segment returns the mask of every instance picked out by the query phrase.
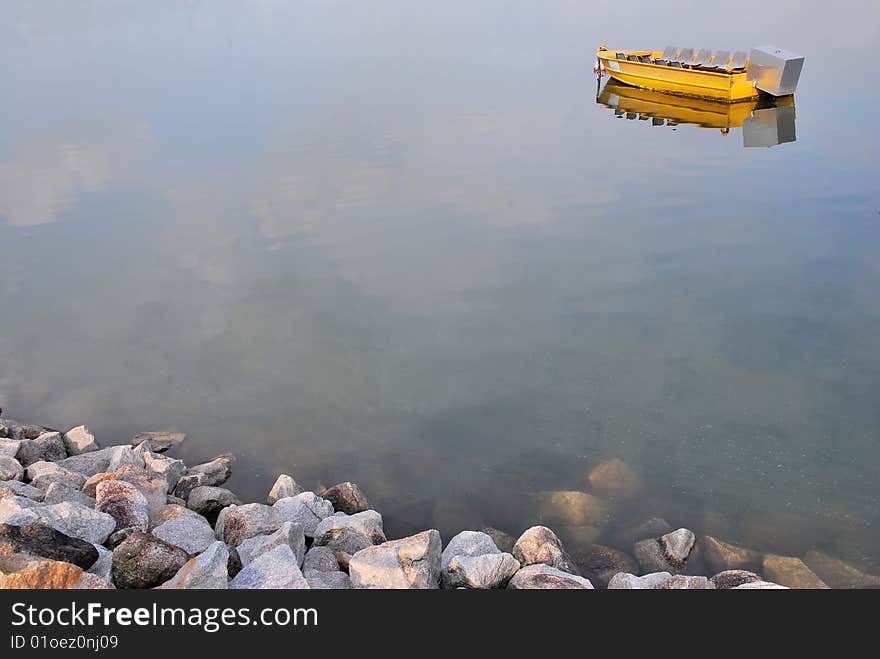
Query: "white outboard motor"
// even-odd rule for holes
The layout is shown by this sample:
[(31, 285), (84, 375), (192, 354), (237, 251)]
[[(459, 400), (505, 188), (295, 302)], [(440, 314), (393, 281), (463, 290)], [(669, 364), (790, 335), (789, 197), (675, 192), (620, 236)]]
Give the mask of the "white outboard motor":
[(791, 95), (795, 92), (804, 62), (804, 57), (790, 51), (770, 46), (751, 49), (747, 74), (747, 78), (754, 82), (756, 88), (776, 97)]

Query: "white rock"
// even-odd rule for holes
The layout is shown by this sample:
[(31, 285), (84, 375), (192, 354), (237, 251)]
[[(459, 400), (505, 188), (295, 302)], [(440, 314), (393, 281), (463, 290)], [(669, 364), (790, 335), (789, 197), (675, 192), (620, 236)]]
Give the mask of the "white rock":
[(2, 438), (0, 438), (0, 456), (5, 456), (13, 458), (17, 455), (23, 440), (17, 440)]
[(435, 589), (439, 587), (442, 542), (438, 530), (429, 530), (403, 539), (386, 542), (379, 545), (366, 547), (353, 555), (349, 563), (349, 571), (352, 587), (362, 589)]
[(40, 521), (38, 511), (41, 506), (38, 502), (26, 497), (14, 495), (0, 499), (0, 523), (20, 526)]
[(654, 589), (655, 587), (671, 580), (673, 575), (668, 572), (657, 572), (639, 576), (622, 572), (613, 576), (609, 582), (607, 588), (610, 589)]
[(95, 499), (89, 497), (78, 490), (58, 482), (52, 482), (46, 490), (43, 501), (47, 504), (53, 504), (68, 501), (80, 504), (87, 507), (94, 508), (96, 503)]
[(231, 547), (237, 547), (243, 540), (262, 534), (274, 532), (282, 526), (286, 520), (272, 507), (263, 504), (251, 503), (233, 507), (224, 515), (223, 532), (223, 540)]
[(179, 547), (191, 555), (202, 552), (215, 542), (214, 532), (212, 527), (204, 518), (198, 517), (183, 516), (176, 519), (169, 520), (155, 527), (152, 531), (153, 535), (168, 543)]
[(521, 568), (510, 580), (507, 589), (593, 589), (592, 583), (587, 579), (558, 569), (542, 563), (537, 563)]
[(308, 589), (310, 586), (301, 571), (296, 557), (289, 545), (283, 544), (261, 555), (239, 572), (229, 585), (230, 589)]
[(475, 531), (464, 531), (453, 537), (444, 550), (441, 559), (441, 580), (444, 588), (457, 588), (462, 587), (480, 589), (503, 588), (507, 582), (520, 568), (520, 564), (511, 554), (501, 552), (487, 533)]
[(301, 527), (290, 522), (285, 522), (278, 530), (270, 534), (254, 536), (245, 540), (238, 545), (237, 549), (242, 565), (246, 566), (263, 554), (281, 545), (285, 544), (291, 547), (297, 559), (298, 565), (302, 566), (305, 553), (305, 537)]
[(96, 451), (100, 449), (94, 437), (83, 424), (71, 429), (64, 434), (62, 438), (67, 454), (71, 456)]
[(167, 491), (171, 492), (186, 471), (186, 466), (182, 460), (170, 458), (154, 452), (146, 452), (144, 455), (145, 467), (148, 471), (165, 480), (167, 487)]
[(285, 520), (300, 525), (307, 537), (315, 537), (315, 533), (318, 526), (322, 521), (333, 514), (334, 510), (331, 503), (317, 496), (312, 492), (302, 492), (296, 496), (280, 498), (272, 506)]
[(293, 497), (299, 494), (303, 493), (304, 489), (298, 485), (292, 477), (286, 474), (280, 474), (270, 490), (267, 500), (268, 505), (272, 505), (282, 498)]
[(786, 586), (766, 581), (758, 581), (742, 584), (732, 589), (790, 589)]
[(65, 468), (58, 463), (43, 461), (38, 461), (31, 464), (27, 467), (26, 474), (32, 485), (41, 489), (47, 489), (50, 484), (55, 483), (59, 483), (67, 486), (73, 489), (81, 489), (85, 481), (85, 477), (74, 471)]
[(87, 571), (87, 572), (107, 581), (112, 581), (111, 573), (112, 565), (113, 552), (98, 544), (94, 544), (95, 547), (99, 554), (99, 558)]
[(68, 535), (96, 544), (103, 544), (116, 527), (116, 520), (109, 515), (72, 502), (62, 502), (57, 504), (43, 506), (36, 510), (39, 521)]
[(226, 545), (220, 541), (214, 541), (201, 553), (188, 561), (177, 573), (173, 578), (157, 587), (161, 589), (225, 589), (229, 588), (228, 569), (229, 552)]

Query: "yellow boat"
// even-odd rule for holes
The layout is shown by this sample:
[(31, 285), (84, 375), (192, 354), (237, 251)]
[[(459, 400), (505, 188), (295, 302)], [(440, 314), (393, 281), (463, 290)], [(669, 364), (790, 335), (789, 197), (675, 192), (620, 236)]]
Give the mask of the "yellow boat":
[(663, 51), (635, 50), (609, 50), (602, 44), (597, 51), (596, 71), (599, 76), (606, 72), (614, 79), (636, 87), (673, 94), (709, 99), (731, 103), (758, 99), (762, 92), (779, 97), (793, 94), (803, 65), (804, 57), (773, 47), (754, 48), (748, 56), (744, 51), (735, 52), (731, 57), (728, 51), (718, 51), (683, 49), (668, 47)]

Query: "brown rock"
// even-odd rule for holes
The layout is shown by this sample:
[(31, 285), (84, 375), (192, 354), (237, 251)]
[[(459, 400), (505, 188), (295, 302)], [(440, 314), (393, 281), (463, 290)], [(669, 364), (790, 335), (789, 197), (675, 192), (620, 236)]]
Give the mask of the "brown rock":
[(573, 552), (572, 556), (582, 575), (587, 578), (597, 587), (605, 587), (614, 575), (621, 572), (628, 573), (638, 573), (639, 566), (635, 559), (628, 554), (613, 548), (597, 544), (593, 544), (588, 550)]
[(496, 528), (489, 526), (483, 526), (480, 530), (488, 535), (502, 552), (511, 553), (516, 540), (513, 536)]
[(760, 582), (762, 579), (759, 575), (749, 571), (736, 569), (726, 570), (714, 575), (710, 579), (717, 589), (728, 589), (735, 588), (744, 584)]
[(631, 498), (640, 492), (642, 488), (642, 481), (636, 472), (626, 463), (619, 459), (613, 459), (601, 463), (592, 469), (588, 475), (593, 491), (600, 493), (611, 498)]
[(112, 585), (96, 576), (84, 572), (82, 568), (72, 564), (60, 561), (32, 559), (28, 557), (16, 556), (0, 560), (0, 589), (48, 589), (52, 590), (69, 589), (82, 589), (113, 588)]
[(319, 494), (320, 497), (331, 502), (336, 512), (342, 512), (351, 515), (368, 510), (372, 507), (360, 489), (355, 483), (349, 482), (343, 482), (328, 488)]
[(135, 532), (114, 549), (112, 563), (112, 579), (118, 588), (151, 588), (167, 581), (176, 575), (179, 569), (187, 563), (189, 556), (184, 550), (143, 532)]
[(599, 526), (606, 521), (608, 513), (608, 505), (601, 499), (585, 492), (573, 491), (552, 491), (538, 493), (536, 497), (538, 512), (542, 520), (554, 524), (563, 524), (573, 526)]
[(112, 472), (100, 472), (88, 478), (82, 486), (81, 492), (89, 497), (94, 498), (96, 497), (96, 489), (98, 484), (106, 480), (116, 480), (116, 473)]
[(769, 554), (763, 557), (763, 573), (765, 578), (775, 583), (797, 589), (827, 589), (828, 585), (807, 567), (801, 559), (794, 557), (789, 557)]
[(875, 588), (880, 587), (880, 576), (868, 574), (838, 559), (818, 551), (811, 550), (804, 556), (804, 561), (808, 567), (832, 588), (841, 589), (868, 588)]
[(571, 558), (565, 550), (561, 541), (551, 529), (543, 526), (535, 526), (526, 530), (515, 543), (513, 550), (513, 555), (523, 566), (542, 563), (571, 574), (579, 575), (579, 571)]
[(718, 572), (729, 570), (754, 570), (759, 569), (761, 562), (761, 555), (753, 550), (736, 546), (718, 539), (712, 536), (705, 536), (702, 545), (704, 558), (711, 571)]

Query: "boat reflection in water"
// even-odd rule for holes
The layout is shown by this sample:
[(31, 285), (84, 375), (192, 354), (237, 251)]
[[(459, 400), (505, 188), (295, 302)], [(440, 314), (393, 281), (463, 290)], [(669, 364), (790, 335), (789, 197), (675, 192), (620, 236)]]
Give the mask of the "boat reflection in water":
[(642, 89), (623, 84), (612, 79), (608, 81), (597, 97), (597, 102), (611, 108), (617, 117), (632, 120), (650, 121), (654, 126), (676, 126), (682, 124), (718, 129), (726, 136), (732, 128), (743, 128), (743, 147), (767, 147), (795, 141), (795, 105), (793, 96), (777, 98), (763, 96), (755, 100), (731, 103), (693, 98)]

